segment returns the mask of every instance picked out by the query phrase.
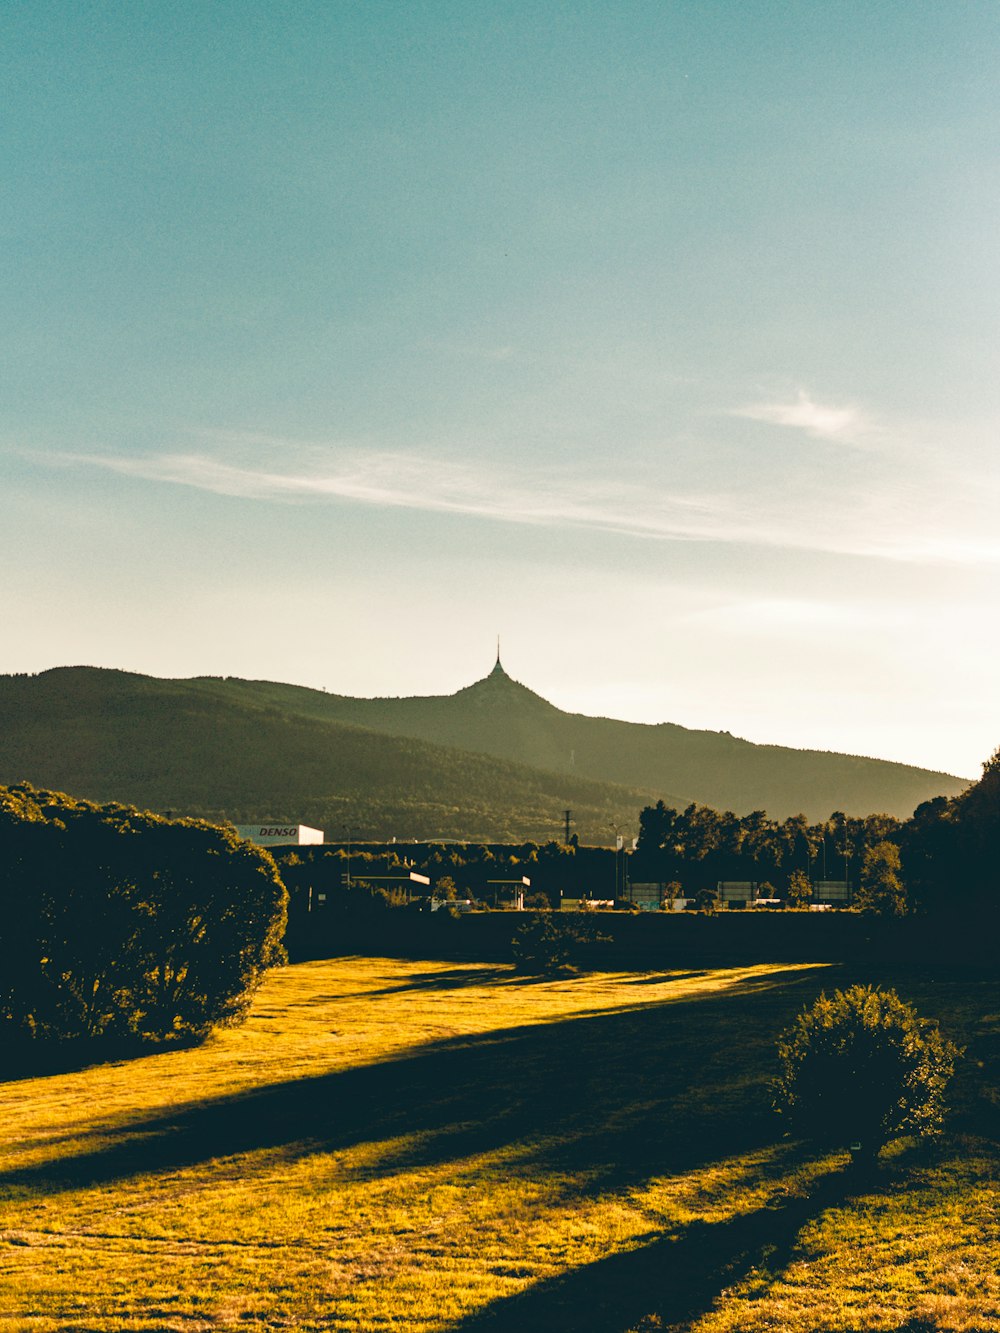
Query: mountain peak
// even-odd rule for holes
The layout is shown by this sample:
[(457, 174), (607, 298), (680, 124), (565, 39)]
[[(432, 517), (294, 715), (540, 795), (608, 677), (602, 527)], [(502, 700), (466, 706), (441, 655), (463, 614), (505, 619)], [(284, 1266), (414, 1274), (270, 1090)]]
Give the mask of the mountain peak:
[(498, 658), (490, 672), (484, 677), (457, 691), (451, 698), (462, 699), (475, 704), (476, 708), (501, 709), (506, 711), (512, 708), (521, 709), (526, 705), (556, 711), (551, 704), (533, 691), (509, 675)]
[(507, 684), (514, 685), (518, 684), (508, 674), (502, 664), (500, 645), (500, 638), (498, 634), (497, 639), (495, 664), (490, 672), (479, 684)]

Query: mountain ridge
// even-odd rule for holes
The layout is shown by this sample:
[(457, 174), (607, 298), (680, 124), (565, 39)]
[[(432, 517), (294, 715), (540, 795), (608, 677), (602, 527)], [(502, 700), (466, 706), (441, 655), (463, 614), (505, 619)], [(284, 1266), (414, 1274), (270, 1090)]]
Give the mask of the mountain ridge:
[(311, 712), (376, 730), (491, 755), (555, 773), (568, 773), (628, 786), (682, 794), (680, 799), (744, 813), (759, 808), (778, 818), (802, 812), (823, 819), (836, 808), (855, 815), (880, 811), (906, 818), (920, 802), (938, 795), (955, 795), (969, 784), (960, 777), (887, 760), (832, 751), (804, 750), (749, 741), (724, 732), (689, 729), (675, 723), (636, 723), (563, 711), (509, 676), (499, 663), (487, 676), (449, 695), (407, 696), (363, 699), (262, 682), (226, 680), (225, 687), (252, 697), (275, 698), (274, 691), (293, 689), (312, 697)]
[(166, 812), (244, 823), (274, 819), (315, 824), (336, 839), (348, 828), (356, 838), (446, 839), (481, 841), (546, 841), (558, 837), (567, 801), (578, 813), (577, 831), (594, 841), (605, 841), (610, 820), (634, 831), (640, 808), (654, 796), (649, 792), (534, 770), (522, 765), (402, 737), (388, 736), (360, 726), (298, 716), (267, 701), (252, 705), (219, 696), (219, 679), (177, 682), (108, 668), (55, 668), (37, 675), (0, 676), (0, 783), (26, 782), (100, 802), (118, 801)]
[[(121, 761), (122, 746), (145, 756), (146, 771), (130, 773), (119, 799), (140, 800), (134, 790), (179, 804), (186, 792), (207, 797), (205, 762), (244, 812), (249, 800), (260, 817), (294, 814), (320, 796), (350, 800), (358, 818), (388, 802), (448, 811), (442, 835), (466, 827), (499, 836), (488, 811), (495, 792), (505, 791), (520, 811), (517, 820), (550, 826), (560, 806), (587, 805), (586, 826), (601, 828), (600, 806), (610, 811), (602, 830), (622, 818), (623, 802), (708, 805), (742, 814), (761, 808), (777, 819), (800, 813), (821, 820), (837, 809), (853, 815), (879, 811), (906, 818), (923, 799), (960, 792), (968, 783), (958, 777), (880, 759), (759, 744), (721, 732), (697, 731), (672, 723), (635, 723), (565, 712), (508, 675), (498, 660), (490, 674), (448, 695), (358, 698), (277, 682), (206, 676), (171, 680), (108, 668), (57, 667), (33, 676), (0, 677), (0, 780), (37, 779), (31, 772), (11, 772), (14, 757), (29, 761), (24, 711), (34, 716), (36, 743), (53, 758), (68, 746), (81, 762), (80, 733), (88, 735), (92, 762), (75, 769), (50, 762), (44, 767), (72, 779), (75, 773), (106, 792), (108, 772)], [(171, 737), (171, 711), (183, 720), (194, 708), (201, 718), (205, 756), (197, 753), (197, 736), (189, 736), (182, 760)], [(286, 775), (274, 788), (274, 802), (296, 800), (296, 807), (262, 809), (268, 771)], [(456, 791), (448, 772), (465, 768), (475, 789)], [(171, 791), (156, 769), (171, 755)], [(318, 789), (309, 792), (292, 773), (296, 765)], [(224, 752), (236, 775), (218, 771), (217, 761)], [(529, 818), (532, 801), (541, 801), (545, 818)], [(104, 732), (103, 770), (93, 762)], [(475, 820), (465, 820), (462, 804), (477, 810)], [(413, 745), (430, 746), (417, 764)], [(74, 699), (88, 717), (73, 716)], [(638, 806), (626, 821), (634, 827)], [(490, 769), (487, 759), (508, 767)]]

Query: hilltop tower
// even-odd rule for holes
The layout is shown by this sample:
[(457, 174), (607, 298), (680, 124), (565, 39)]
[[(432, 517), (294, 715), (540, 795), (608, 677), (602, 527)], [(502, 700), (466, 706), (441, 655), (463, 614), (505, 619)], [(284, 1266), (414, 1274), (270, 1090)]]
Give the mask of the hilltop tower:
[(502, 665), (500, 650), (500, 637), (498, 634), (497, 639), (497, 651), (495, 664), (490, 674), (491, 677), (506, 677), (506, 673)]

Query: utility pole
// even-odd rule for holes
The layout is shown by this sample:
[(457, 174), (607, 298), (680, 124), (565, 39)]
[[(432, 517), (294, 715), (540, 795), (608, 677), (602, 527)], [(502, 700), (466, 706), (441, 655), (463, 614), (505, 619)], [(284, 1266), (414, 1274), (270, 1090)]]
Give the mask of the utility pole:
[(564, 811), (565, 831), (565, 844), (569, 846), (570, 838), (570, 826), (572, 814), (571, 810), (567, 809)]
[(619, 893), (620, 867), (622, 853), (624, 844), (619, 825), (615, 822), (611, 822), (609, 826), (615, 838), (614, 855), (614, 899), (624, 895)]

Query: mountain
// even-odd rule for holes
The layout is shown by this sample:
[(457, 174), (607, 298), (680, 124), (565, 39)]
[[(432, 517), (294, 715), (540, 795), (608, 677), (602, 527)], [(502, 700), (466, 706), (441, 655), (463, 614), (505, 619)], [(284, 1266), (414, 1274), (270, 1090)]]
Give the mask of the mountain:
[(323, 828), (335, 839), (349, 827), (356, 838), (464, 838), (478, 842), (559, 837), (563, 810), (570, 807), (581, 841), (607, 842), (612, 824), (635, 833), (640, 808), (659, 799), (679, 808), (693, 801), (742, 813), (761, 808), (777, 819), (800, 812), (819, 820), (837, 809), (857, 815), (879, 811), (906, 817), (925, 798), (958, 793), (967, 784), (952, 776), (874, 759), (753, 744), (722, 733), (689, 730), (672, 724), (646, 725), (565, 713), (507, 675), (498, 662), (489, 676), (449, 696), (358, 700), (280, 683), (224, 678), (169, 680), (89, 667), (58, 668), (35, 676), (0, 676), (0, 783), (25, 780), (99, 801), (119, 800), (151, 808), (249, 823), (258, 819), (300, 820)]
[(654, 791), (669, 804), (684, 805), (691, 801), (742, 814), (761, 808), (777, 819), (801, 812), (818, 821), (838, 809), (856, 816), (880, 811), (907, 818), (919, 803), (938, 795), (955, 795), (969, 784), (956, 776), (878, 759), (752, 743), (722, 732), (689, 729), (671, 723), (640, 724), (564, 712), (510, 677), (498, 663), (487, 677), (449, 696), (360, 699), (267, 682), (203, 679), (199, 683), (218, 692), (219, 697), (270, 705), (300, 716), (351, 723), (384, 733), (441, 744), (526, 764), (539, 769)]
[[(359, 840), (447, 838), (475, 841), (546, 841), (561, 836), (564, 808), (573, 808), (576, 829), (583, 841), (606, 842), (611, 823), (636, 833), (638, 812), (655, 793), (570, 775), (550, 774), (517, 763), (375, 731), (274, 703), (244, 682), (162, 680), (118, 671), (78, 667), (53, 669), (36, 676), (0, 676), (0, 785), (22, 781), (100, 802), (119, 801), (161, 811), (245, 823), (294, 820), (322, 828), (333, 841), (349, 832)], [(278, 696), (290, 687), (274, 686)]]

